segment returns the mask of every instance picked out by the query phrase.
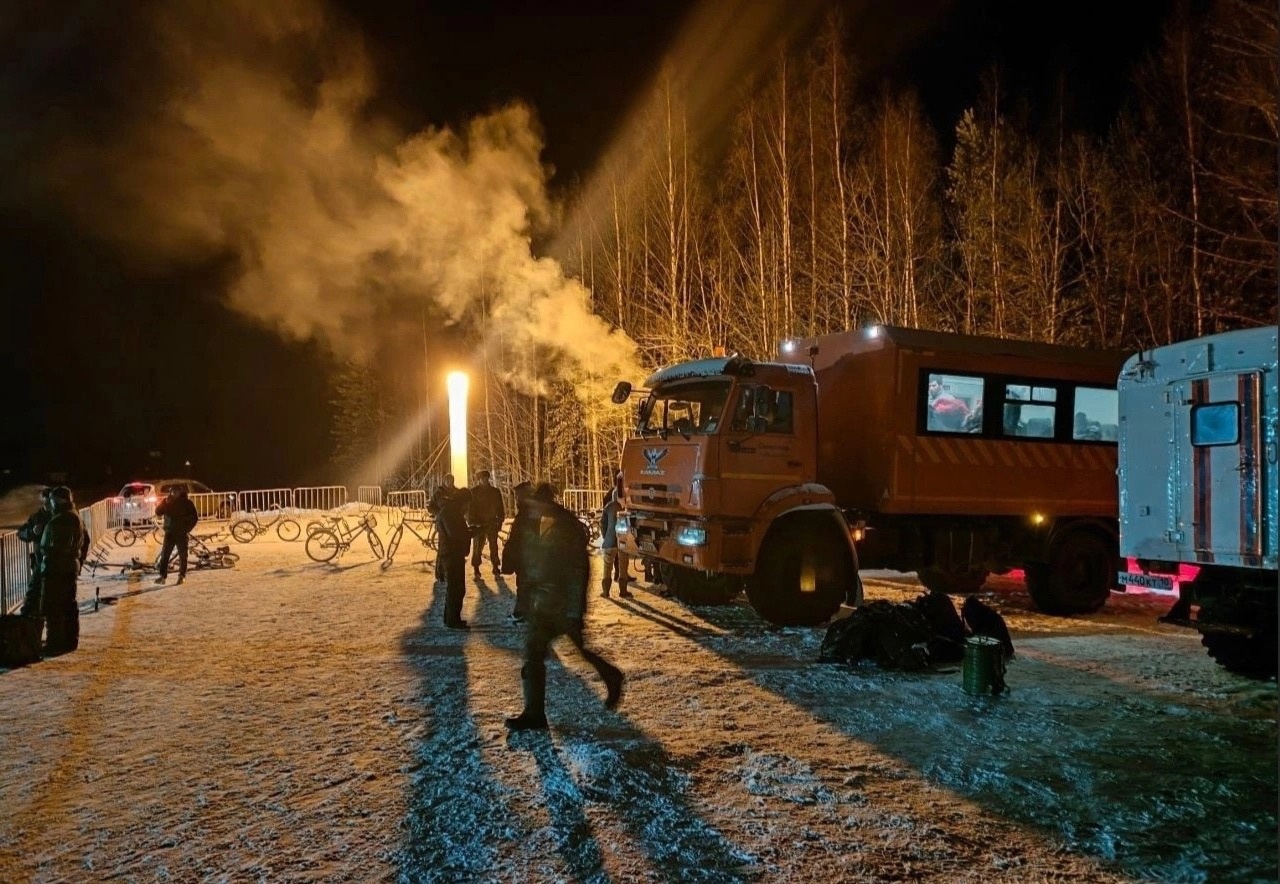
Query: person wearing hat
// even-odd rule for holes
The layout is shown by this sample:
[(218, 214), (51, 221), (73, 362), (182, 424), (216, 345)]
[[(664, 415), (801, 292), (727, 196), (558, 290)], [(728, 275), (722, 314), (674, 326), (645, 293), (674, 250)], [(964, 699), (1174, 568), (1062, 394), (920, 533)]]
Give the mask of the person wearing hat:
[(468, 488), (459, 488), (445, 501), (437, 518), (439, 537), (438, 562), (443, 562), (446, 598), (444, 608), (444, 626), (453, 629), (469, 629), (468, 623), (461, 618), (465, 589), (465, 563), (471, 539), (466, 517), (470, 502), (471, 492)]
[(77, 599), (77, 578), (81, 563), (86, 532), (75, 510), (70, 490), (63, 485), (50, 490), (49, 499), (51, 517), (43, 531), (40, 542), (41, 577), (44, 598), (43, 611), (47, 624), (46, 654), (51, 656), (76, 650), (78, 646), (79, 626)]
[[(433, 491), (427, 507), (428, 511), (436, 521), (438, 526), (442, 511), (447, 501), (455, 495), (458, 489), (455, 485), (455, 477), (451, 474), (445, 474), (440, 483)], [(435, 580), (437, 584), (446, 581), (444, 558), (437, 552), (435, 567)]]
[(602, 511), (600, 527), (602, 540), (601, 547), (604, 563), (601, 587), (601, 595), (608, 599), (615, 576), (619, 587), (619, 597), (630, 598), (631, 594), (628, 588), (630, 563), (628, 555), (619, 547), (616, 529), (623, 496), (623, 476), (619, 472), (615, 479), (615, 485)]
[(505, 517), (505, 509), (501, 492), (491, 484), (491, 473), (487, 470), (482, 470), (477, 475), (478, 484), (471, 488), (471, 499), (467, 517), (473, 531), (473, 542), (471, 561), (474, 577), (479, 580), (483, 548), (487, 542), (492, 570), (495, 577), (500, 575), (500, 560), (498, 552), (498, 536)]
[(43, 487), (40, 492), (40, 507), (31, 514), (17, 532), (18, 538), (29, 545), (29, 555), (30, 577), (28, 589), (20, 613), (24, 616), (42, 616), (41, 577), (39, 546), (42, 534), (52, 515), (49, 503), (50, 487)]
[(167, 496), (155, 509), (155, 515), (163, 518), (163, 542), (158, 564), (159, 575), (154, 583), (163, 585), (166, 581), (171, 557), (176, 548), (178, 555), (178, 573), (177, 584), (182, 584), (185, 580), (188, 563), (189, 535), (199, 521), (198, 512), (185, 487), (175, 485), (171, 487)]

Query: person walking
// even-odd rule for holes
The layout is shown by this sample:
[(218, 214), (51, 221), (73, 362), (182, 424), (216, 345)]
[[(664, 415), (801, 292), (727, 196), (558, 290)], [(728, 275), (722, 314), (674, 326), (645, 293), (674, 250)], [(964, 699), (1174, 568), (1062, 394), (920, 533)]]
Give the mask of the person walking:
[(601, 520), (601, 545), (604, 561), (601, 589), (601, 595), (605, 598), (609, 598), (611, 588), (615, 578), (619, 586), (619, 597), (630, 598), (632, 595), (628, 588), (629, 580), (629, 556), (619, 547), (616, 530), (622, 495), (622, 475), (618, 474), (615, 480), (615, 485), (602, 511)]
[(466, 517), (470, 503), (471, 493), (469, 489), (463, 488), (455, 491), (442, 505), (437, 521), (439, 536), (438, 563), (442, 561), (446, 592), (444, 611), (444, 626), (453, 629), (468, 629), (469, 625), (461, 617), (465, 588), (465, 565), (471, 539)]
[(520, 563), (520, 555), (524, 540), (529, 530), (530, 522), (527, 505), (535, 488), (530, 482), (522, 481), (513, 488), (516, 501), (516, 511), (509, 534), (502, 551), (502, 574), (515, 575), (516, 591), (516, 601), (510, 618), (517, 622), (524, 622), (527, 610), (527, 593)]
[(44, 601), (43, 607), (47, 625), (46, 655), (52, 656), (73, 651), (78, 647), (79, 625), (77, 598), (77, 580), (85, 536), (84, 528), (75, 510), (70, 490), (63, 485), (50, 490), (49, 499), (51, 517), (43, 531), (40, 542), (41, 579)]
[(471, 555), (471, 564), (475, 578), (479, 579), (483, 548), (487, 542), (494, 577), (500, 576), (500, 560), (498, 552), (498, 536), (506, 514), (501, 492), (491, 484), (491, 473), (487, 470), (482, 470), (477, 475), (478, 484), (471, 489), (471, 500), (467, 519), (473, 528), (473, 547)]
[(588, 542), (585, 530), (574, 514), (556, 502), (554, 487), (542, 482), (535, 490), (528, 506), (528, 527), (520, 559), (523, 578), (528, 582), (529, 606), (526, 626), (525, 657), (522, 673), (524, 708), (520, 713), (505, 720), (506, 727), (513, 731), (548, 728), (545, 712), (546, 655), (552, 640), (565, 635), (601, 677), (606, 687), (605, 708), (616, 709), (622, 695), (624, 677), (622, 672), (594, 651), (585, 646), (583, 633), (589, 570)]
[[(428, 503), (427, 510), (437, 522), (437, 533), (439, 533), (439, 523), (445, 503), (455, 495), (458, 490), (455, 486), (455, 477), (451, 474), (445, 474), (442, 478), (441, 482), (434, 490)], [(437, 549), (435, 568), (435, 580), (437, 584), (446, 580), (444, 558)]]
[(40, 507), (30, 515), (17, 532), (18, 538), (29, 545), (29, 585), (20, 612), (22, 616), (34, 617), (42, 616), (42, 579), (40, 555), (40, 543), (45, 528), (52, 517), (52, 512), (49, 498), (51, 489), (46, 487), (40, 490)]
[(177, 586), (184, 582), (188, 564), (189, 536), (199, 519), (195, 505), (190, 499), (186, 488), (172, 487), (164, 500), (156, 506), (155, 515), (163, 518), (163, 541), (158, 565), (159, 575), (154, 583), (163, 585), (166, 581), (171, 557), (176, 547), (179, 558)]

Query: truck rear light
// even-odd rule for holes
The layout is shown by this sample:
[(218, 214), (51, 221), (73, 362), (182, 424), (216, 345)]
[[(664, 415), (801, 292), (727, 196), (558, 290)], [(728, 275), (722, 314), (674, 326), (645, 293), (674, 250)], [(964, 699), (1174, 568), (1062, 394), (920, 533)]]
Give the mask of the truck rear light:
[(706, 542), (706, 530), (703, 526), (689, 525), (680, 527), (675, 534), (676, 543), (681, 546), (692, 547), (704, 546)]

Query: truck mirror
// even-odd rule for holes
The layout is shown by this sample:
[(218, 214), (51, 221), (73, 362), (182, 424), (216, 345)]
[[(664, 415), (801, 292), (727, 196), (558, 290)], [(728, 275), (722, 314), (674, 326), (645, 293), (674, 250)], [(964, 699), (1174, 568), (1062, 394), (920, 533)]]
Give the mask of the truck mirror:
[(768, 426), (768, 422), (766, 418), (756, 415), (752, 415), (746, 419), (746, 429), (748, 433), (755, 434), (760, 434), (765, 432)]
[(615, 387), (610, 400), (616, 405), (620, 405), (626, 402), (632, 391), (632, 387), (630, 383), (625, 381), (620, 381)]

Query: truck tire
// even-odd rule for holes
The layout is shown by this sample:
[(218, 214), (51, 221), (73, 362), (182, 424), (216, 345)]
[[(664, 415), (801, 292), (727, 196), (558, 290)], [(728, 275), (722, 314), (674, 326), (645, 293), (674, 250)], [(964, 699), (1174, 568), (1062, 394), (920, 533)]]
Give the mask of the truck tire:
[(1238, 625), (1261, 624), (1260, 628), (1249, 636), (1231, 633), (1203, 633), (1201, 642), (1212, 659), (1232, 673), (1253, 679), (1268, 680), (1277, 678), (1277, 633), (1274, 609), (1269, 617), (1257, 617), (1257, 611), (1247, 612), (1233, 610), (1231, 606), (1206, 604), (1200, 609), (1199, 622)]
[[(793, 518), (775, 524), (766, 536), (756, 563), (756, 571), (746, 579), (747, 596), (752, 606), (761, 617), (779, 626), (815, 626), (825, 624), (838, 611), (855, 576), (847, 547), (830, 520), (823, 518)], [(802, 588), (802, 571), (808, 571), (810, 588)]]
[(660, 564), (660, 574), (662, 581), (673, 597), (688, 605), (723, 605), (728, 603), (738, 595), (742, 587), (742, 579), (736, 575), (718, 574), (707, 575), (702, 572), (666, 562)]
[(1077, 529), (1068, 531), (1051, 542), (1048, 563), (1028, 563), (1025, 569), (1026, 586), (1037, 609), (1050, 615), (1071, 615), (1096, 612), (1106, 604), (1118, 565), (1118, 554), (1101, 534), (1089, 530)]
[(917, 575), (921, 584), (931, 591), (952, 594), (967, 595), (977, 593), (985, 583), (988, 575), (987, 570), (953, 571), (946, 571), (937, 568), (929, 567), (920, 570)]

